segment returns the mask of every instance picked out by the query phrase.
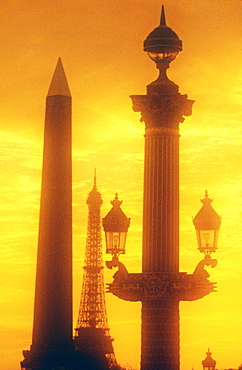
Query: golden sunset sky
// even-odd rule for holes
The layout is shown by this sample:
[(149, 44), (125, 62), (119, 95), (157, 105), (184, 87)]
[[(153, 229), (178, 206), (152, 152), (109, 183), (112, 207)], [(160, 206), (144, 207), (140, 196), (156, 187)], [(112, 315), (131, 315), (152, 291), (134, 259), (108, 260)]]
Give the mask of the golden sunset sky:
[[(116, 191), (123, 200), (122, 208), (131, 221), (126, 248), (128, 253), (120, 258), (130, 272), (141, 272), (141, 246), (144, 124), (140, 122), (140, 114), (132, 112), (131, 94), (146, 94), (146, 85), (158, 77), (155, 65), (142, 50), (143, 39), (159, 24), (161, 4), (159, 0), (2, 0), (0, 6), (0, 83), (0, 164), (0, 231), (0, 370), (19, 370), (23, 349), (28, 349), (31, 343), (40, 192), (45, 104), (45, 98), (58, 58), (62, 58), (73, 99), (73, 185), (74, 327), (77, 319), (82, 280), (87, 224), (87, 211), (86, 198), (93, 185), (93, 168), (97, 169), (97, 186), (103, 197), (102, 218), (108, 213)], [(192, 273), (196, 265), (203, 257), (197, 249), (196, 237), (192, 219), (201, 207), (200, 201), (207, 189), (217, 212), (222, 218), (218, 249), (215, 256), (219, 262), (215, 269), (208, 268), (210, 280), (218, 283), (217, 292), (195, 302), (180, 303), (181, 327), (181, 370), (202, 369), (201, 363), (209, 346), (218, 369), (237, 368), (242, 362), (242, 226), (242, 21), (242, 0), (164, 0), (167, 24), (183, 39), (183, 50), (169, 68), (169, 78), (181, 87), (179, 91), (195, 101), (192, 114), (180, 127), (180, 270)], [(140, 358), (140, 303), (123, 302), (110, 294), (106, 295), (109, 324), (117, 358), (122, 365), (138, 369)], [(111, 282), (114, 271), (105, 270), (105, 282)], [(104, 260), (112, 259), (104, 254)]]

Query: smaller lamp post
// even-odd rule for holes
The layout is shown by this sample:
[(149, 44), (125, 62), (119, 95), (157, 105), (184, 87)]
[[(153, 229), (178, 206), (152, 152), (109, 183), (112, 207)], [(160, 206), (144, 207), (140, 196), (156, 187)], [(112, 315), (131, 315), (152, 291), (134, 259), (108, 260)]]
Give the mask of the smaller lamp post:
[(208, 347), (208, 352), (206, 352), (207, 357), (206, 355), (205, 361), (204, 359), (202, 362), (203, 368), (203, 370), (215, 370), (216, 365), (216, 361), (211, 357), (212, 354), (209, 348)]
[(205, 254), (204, 260), (199, 263), (196, 268), (194, 272), (199, 272), (204, 271), (203, 269), (205, 265), (213, 267), (217, 265), (217, 259), (211, 259), (211, 253), (216, 252), (218, 239), (218, 234), (221, 223), (221, 218), (216, 212), (213, 208), (211, 204), (213, 200), (209, 198), (207, 190), (205, 192), (205, 198), (200, 201), (204, 204), (197, 214), (193, 219), (193, 223), (195, 227), (197, 235), (198, 247), (201, 253)]
[(128, 219), (120, 207), (122, 203), (118, 198), (117, 192), (114, 199), (111, 203), (113, 207), (103, 219), (102, 224), (105, 232), (106, 246), (106, 253), (110, 253), (113, 257), (112, 261), (107, 261), (106, 263), (107, 267), (111, 269), (119, 264), (118, 258), (120, 254), (125, 254), (125, 248), (127, 233), (130, 223), (130, 217)]

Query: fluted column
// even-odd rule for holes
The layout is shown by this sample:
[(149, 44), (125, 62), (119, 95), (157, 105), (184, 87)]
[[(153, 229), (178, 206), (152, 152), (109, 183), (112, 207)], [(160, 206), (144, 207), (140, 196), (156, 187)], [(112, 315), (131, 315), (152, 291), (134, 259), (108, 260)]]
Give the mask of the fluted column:
[[(146, 127), (145, 140), (144, 196), (143, 221), (143, 273), (148, 274), (152, 277), (153, 274), (162, 272), (173, 273), (178, 273), (179, 269), (179, 135), (178, 128), (162, 126), (155, 127), (155, 120), (153, 124)], [(168, 299), (150, 299), (142, 301), (142, 317), (141, 370), (179, 370), (179, 301)]]
[[(178, 122), (170, 127), (170, 119), (164, 120), (164, 109), (159, 122), (153, 117), (152, 121), (144, 115), (146, 119), (145, 144), (144, 185), (143, 230), (143, 240), (142, 269), (143, 273), (151, 275), (162, 272), (173, 273), (178, 273), (179, 269), (179, 141)], [(150, 299), (142, 301), (142, 317), (141, 370), (179, 370), (179, 300), (165, 299)]]
[(179, 232), (178, 228), (179, 222), (179, 194), (178, 190), (179, 178), (179, 173), (178, 142), (179, 138), (178, 129), (162, 127), (156, 128), (147, 128), (145, 136), (145, 161), (144, 184), (143, 235), (143, 272), (178, 272), (179, 266), (178, 256), (179, 248)]
[[(172, 275), (176, 276), (179, 272), (179, 130), (179, 123), (183, 121), (183, 115), (191, 115), (191, 107), (193, 102), (188, 100), (186, 95), (179, 94), (177, 85), (167, 79), (163, 79), (148, 85), (147, 95), (132, 95), (133, 109), (140, 112), (146, 127), (145, 138), (144, 185), (142, 274), (145, 288), (148, 283), (149, 295), (142, 300), (142, 326), (141, 331), (142, 335), (141, 352), (141, 370), (179, 370), (179, 299), (167, 295), (163, 298), (162, 291), (166, 289), (166, 280), (173, 280)], [(167, 274), (162, 277), (162, 273)]]
[(141, 370), (179, 370), (179, 301), (167, 300), (149, 300), (142, 302), (142, 332)]

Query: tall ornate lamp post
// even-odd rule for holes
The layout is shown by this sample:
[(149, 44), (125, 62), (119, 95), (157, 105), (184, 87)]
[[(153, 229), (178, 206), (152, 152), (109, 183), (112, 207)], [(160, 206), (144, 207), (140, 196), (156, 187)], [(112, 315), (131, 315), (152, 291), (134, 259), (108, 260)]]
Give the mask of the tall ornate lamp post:
[(167, 78), (166, 71), (171, 63), (182, 49), (182, 42), (174, 31), (166, 25), (164, 9), (162, 6), (160, 25), (151, 32), (144, 42), (144, 49), (155, 63), (159, 71), (159, 78), (147, 86), (147, 95), (131, 95), (134, 111), (142, 113), (141, 121), (145, 122), (144, 192), (143, 221), (142, 273), (128, 273), (124, 266), (119, 266), (117, 262), (108, 267), (117, 266), (120, 270), (114, 277), (114, 282), (109, 285), (109, 291), (125, 300), (142, 302), (142, 317), (141, 370), (179, 370), (179, 302), (199, 299), (214, 290), (214, 283), (209, 282), (207, 278), (198, 268), (195, 273), (190, 275), (179, 271), (179, 123), (184, 121), (183, 115), (190, 116), (193, 101), (178, 92), (178, 86)]

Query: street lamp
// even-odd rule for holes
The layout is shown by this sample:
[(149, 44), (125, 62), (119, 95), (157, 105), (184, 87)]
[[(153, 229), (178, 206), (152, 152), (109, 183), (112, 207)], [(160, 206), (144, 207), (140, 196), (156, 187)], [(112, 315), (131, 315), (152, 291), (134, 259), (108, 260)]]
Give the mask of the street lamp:
[(205, 198), (200, 201), (204, 204), (197, 214), (193, 219), (193, 223), (195, 227), (197, 235), (198, 247), (200, 252), (210, 256), (212, 252), (216, 252), (218, 239), (218, 234), (221, 223), (221, 218), (216, 212), (213, 208), (211, 204), (213, 200), (209, 198), (207, 189), (205, 193)]
[(213, 208), (211, 204), (213, 200), (209, 198), (207, 190), (205, 192), (205, 198), (200, 201), (204, 204), (197, 214), (193, 219), (193, 223), (195, 227), (197, 235), (198, 247), (201, 253), (205, 253), (204, 259), (198, 263), (194, 271), (194, 275), (207, 278), (211, 275), (203, 268), (206, 266), (211, 266), (213, 269), (217, 264), (217, 260), (211, 258), (211, 253), (216, 252), (218, 239), (218, 234), (221, 223), (221, 218), (216, 212)]
[(113, 257), (112, 261), (109, 261), (106, 263), (108, 268), (113, 268), (111, 267), (117, 266), (118, 258), (119, 254), (125, 254), (125, 248), (127, 233), (130, 223), (130, 217), (128, 219), (120, 207), (122, 203), (118, 198), (117, 192), (114, 199), (111, 203), (113, 207), (103, 219), (102, 224), (105, 232), (106, 246), (106, 253), (110, 253)]
[[(147, 86), (147, 95), (130, 95), (133, 102), (133, 111), (141, 113), (141, 122), (145, 122), (144, 179), (142, 253), (142, 273), (128, 273), (124, 265), (118, 261), (118, 255), (124, 252), (124, 247), (114, 243), (114, 236), (122, 230), (111, 227), (108, 217), (113, 210), (107, 215), (103, 221), (107, 244), (107, 252), (113, 254), (113, 260), (107, 263), (107, 267), (111, 268), (116, 266), (120, 269), (114, 276), (113, 283), (109, 284), (108, 291), (120, 298), (129, 301), (142, 301), (141, 348), (141, 370), (179, 370), (179, 302), (200, 299), (214, 290), (214, 283), (209, 282), (204, 266), (212, 263), (210, 255), (199, 264), (192, 275), (179, 271), (179, 127), (179, 123), (184, 122), (184, 116), (191, 115), (192, 106), (194, 101), (179, 93), (179, 87), (167, 78), (166, 71), (171, 63), (182, 49), (182, 42), (174, 31), (166, 26), (164, 8), (162, 10), (160, 25), (153, 30), (144, 41), (144, 49), (155, 63), (160, 72), (158, 78)], [(126, 217), (126, 228), (123, 232), (127, 231), (129, 223)]]

